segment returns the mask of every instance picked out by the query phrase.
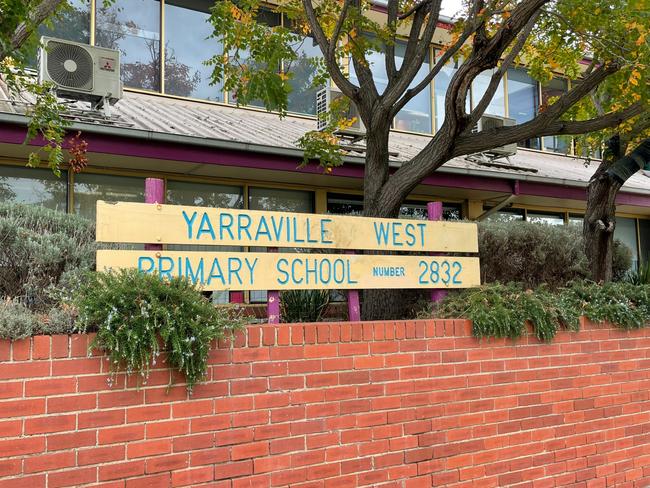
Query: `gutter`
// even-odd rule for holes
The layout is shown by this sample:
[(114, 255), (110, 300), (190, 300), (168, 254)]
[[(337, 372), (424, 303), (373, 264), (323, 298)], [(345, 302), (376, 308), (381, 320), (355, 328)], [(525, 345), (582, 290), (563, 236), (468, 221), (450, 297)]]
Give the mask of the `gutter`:
[[(168, 143), (182, 145), (189, 145), (217, 149), (251, 152), (303, 159), (304, 151), (296, 148), (282, 147), (243, 142), (204, 138), (177, 134), (171, 134), (135, 128), (111, 127), (95, 124), (79, 122), (73, 122), (68, 129), (72, 131), (80, 131), (110, 136), (124, 137), (157, 143)], [(475, 176), (505, 180), (518, 180), (553, 185), (580, 188), (587, 188), (588, 182), (555, 178), (548, 178), (524, 174), (507, 173), (485, 170), (443, 166), (435, 172), (460, 175)], [(4, 112), (0, 112), (0, 122), (25, 126), (27, 125), (27, 117), (23, 115)], [(365, 158), (357, 156), (346, 156), (342, 159), (347, 163), (365, 165)], [(623, 188), (623, 192), (645, 195), (650, 195), (650, 189), (634, 188)], [(401, 163), (394, 161), (389, 164), (394, 168), (400, 167)]]

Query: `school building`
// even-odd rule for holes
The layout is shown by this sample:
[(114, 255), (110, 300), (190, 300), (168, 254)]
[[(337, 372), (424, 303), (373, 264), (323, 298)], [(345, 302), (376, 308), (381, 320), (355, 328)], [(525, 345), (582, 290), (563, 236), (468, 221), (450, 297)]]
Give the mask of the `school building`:
[[(307, 62), (279, 68), (294, 71), (294, 89), (289, 100), (290, 115), (283, 119), (256, 107), (237, 107), (233, 95), (210, 83), (210, 68), (202, 63), (220, 48), (207, 21), (212, 0), (118, 0), (106, 8), (100, 0), (89, 3), (77, 0), (42, 34), (120, 50), (124, 94), (107, 115), (75, 103), (70, 107), (70, 135), (80, 131), (88, 144), (89, 167), (79, 174), (64, 170), (59, 179), (48, 169), (25, 168), (26, 158), (34, 146), (23, 145), (29, 101), (0, 88), (0, 201), (26, 202), (94, 218), (96, 200), (144, 201), (144, 179), (151, 176), (165, 180), (165, 203), (281, 211), (350, 214), (362, 211), (363, 150), (346, 156), (344, 164), (327, 173), (315, 164), (299, 168), (303, 156), (295, 141), (307, 131), (316, 129), (316, 90), (308, 86), (313, 72)], [(506, 159), (456, 158), (420, 183), (402, 209), (403, 217), (425, 218), (428, 201), (443, 201), (446, 219), (477, 219), (494, 206), (502, 206), (493, 216), (563, 225), (581, 225), (588, 181), (600, 161), (588, 161), (573, 154), (573, 142), (556, 136), (521, 142), (516, 155)], [(422, 149), (441, 122), (444, 93), (456, 66), (450, 63), (435, 79), (430, 90), (420, 93), (397, 115), (389, 145), (395, 167)], [(616, 236), (630, 248), (635, 265), (650, 258), (650, 178), (641, 171), (628, 180), (618, 196)], [(486, 113), (513, 118), (518, 124), (532, 119), (541, 104), (569, 88), (569, 81), (559, 76), (544, 87), (530, 77), (523, 67), (510, 68)], [(490, 74), (485, 73), (474, 81), (468, 103), (474, 104), (486, 88)], [(382, 54), (370, 57), (379, 87), (385, 74)], [(309, 37), (301, 47), (307, 57), (319, 53)], [(265, 292), (251, 292), (246, 298), (252, 303), (265, 301)], [(286, 23), (282, 16), (267, 14), (269, 25)], [(436, 38), (443, 39), (450, 25), (441, 22)], [(428, 59), (419, 76), (423, 76), (429, 65)], [(396, 51), (398, 58), (404, 47), (398, 44)], [(432, 45), (430, 59), (436, 55)]]

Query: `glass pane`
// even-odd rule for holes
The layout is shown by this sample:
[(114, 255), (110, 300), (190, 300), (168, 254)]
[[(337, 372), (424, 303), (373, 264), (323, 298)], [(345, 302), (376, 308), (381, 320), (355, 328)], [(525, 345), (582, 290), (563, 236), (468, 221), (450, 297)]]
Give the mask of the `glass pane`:
[(527, 221), (535, 223), (541, 223), (549, 225), (564, 225), (564, 216), (559, 213), (544, 213), (540, 212), (528, 211), (527, 214)]
[(222, 49), (220, 43), (215, 39), (208, 39), (214, 29), (208, 21), (210, 15), (209, 8), (214, 4), (211, 0), (167, 0), (165, 4), (165, 93), (180, 96), (223, 102), (223, 89), (222, 84), (214, 85), (209, 84), (212, 71), (211, 67), (206, 66), (202, 63), (211, 56), (220, 53)]
[(144, 187), (145, 183), (143, 178), (129, 177), (108, 175), (86, 174), (75, 175), (74, 188), (74, 209), (75, 213), (94, 221), (96, 214), (96, 200), (113, 201), (144, 202)]
[[(523, 209), (513, 208), (504, 208), (488, 216), (486, 220), (495, 221), (523, 221), (525, 217), (525, 213)], [(484, 207), (485, 212), (490, 207)]]
[(584, 216), (580, 215), (573, 214), (569, 214), (568, 221), (568, 225), (572, 226), (576, 226), (582, 228), (584, 220)]
[[(568, 83), (566, 79), (560, 78), (553, 78), (549, 83), (541, 86), (542, 98), (542, 105), (545, 106), (551, 105), (555, 100), (555, 99), (568, 91)], [(544, 148), (550, 151), (565, 154), (569, 153), (570, 143), (570, 138), (566, 136), (546, 136), (544, 139)]]
[(121, 54), (121, 75), (125, 86), (129, 87), (156, 90), (160, 90), (160, 2), (155, 0), (116, 0), (111, 6), (105, 7), (101, 1), (97, 1), (96, 12), (96, 45), (119, 50)]
[(328, 213), (338, 215), (361, 215), (363, 212), (363, 198), (359, 195), (353, 195), (337, 194), (329, 193), (328, 198), (327, 209)]
[(241, 187), (233, 186), (175, 181), (171, 180), (167, 182), (166, 203), (177, 205), (187, 205), (213, 207), (228, 208), (243, 208), (243, 191)]
[[(445, 101), (447, 90), (451, 80), (459, 66), (462, 64), (461, 60), (450, 60), (440, 71), (436, 76), (434, 80), (435, 106), (436, 127), (437, 131), (443, 124), (445, 116)], [(469, 109), (469, 98), (467, 102)]]
[[(535, 117), (539, 101), (537, 82), (530, 77), (524, 69), (510, 69), (508, 72), (508, 95), (509, 117), (516, 120), (517, 124), (523, 123), (533, 119)], [(540, 149), (540, 143), (538, 138), (520, 143), (521, 146), (537, 149)]]
[[(378, 92), (382, 94), (386, 88), (388, 82), (385, 64), (385, 57), (384, 53), (373, 51), (366, 54), (366, 59), (371, 68), (372, 75)], [(358, 79), (356, 76), (354, 64), (350, 59), (349, 66), (350, 78), (353, 83), (358, 85), (359, 83)]]
[(644, 264), (650, 262), (650, 220), (643, 219), (639, 219), (640, 241), (641, 259)]
[(63, 8), (51, 22), (51, 26), (47, 26), (42, 23), (39, 27), (38, 32), (40, 36), (47, 36), (87, 44), (90, 42), (90, 2), (87, 0), (68, 0), (69, 8)]
[(316, 113), (316, 92), (323, 87), (312, 87), (312, 83), (317, 71), (312, 59), (322, 57), (322, 53), (319, 47), (311, 37), (306, 37), (299, 46), (295, 47), (298, 54), (298, 59), (290, 63), (285, 64), (285, 71), (292, 74), (289, 83), (292, 89), (288, 96), (288, 111), (297, 113), (315, 115)]
[(637, 241), (636, 224), (636, 220), (631, 218), (626, 218), (616, 217), (616, 224), (614, 232), (614, 238), (618, 239), (630, 249), (632, 257), (631, 269), (637, 269), (639, 256), (638, 255)]
[[(396, 117), (395, 122), (396, 129), (398, 129), (421, 133), (432, 133), (432, 104), (430, 87), (427, 87), (417, 94), (414, 98), (409, 101)], [(427, 74), (430, 70), (429, 56), (427, 55), (424, 62), (420, 68), (410, 86), (412, 87), (418, 84)], [(396, 45), (396, 64), (398, 69), (400, 68), (405, 54), (405, 44), (401, 43)]]
[(67, 207), (67, 174), (64, 170), (58, 179), (50, 170), (19, 167), (0, 166), (0, 202), (41, 205), (50, 209), (65, 212)]
[[(249, 209), (254, 210), (282, 211), (289, 212), (314, 213), (314, 196), (312, 192), (306, 191), (280, 189), (262, 188), (249, 188), (249, 197), (248, 199)], [(267, 296), (266, 291), (250, 291), (250, 301), (253, 303), (266, 302)], [(266, 248), (250, 247), (251, 252), (260, 252)], [(285, 249), (285, 251), (290, 251), (290, 249)]]
[(292, 212), (314, 213), (314, 197), (312, 192), (306, 191), (266, 188), (249, 188), (249, 209), (254, 210), (262, 210)]
[[(217, 208), (243, 208), (243, 191), (241, 187), (177, 181), (169, 180), (167, 184), (166, 195), (166, 204), (201, 206)], [(242, 248), (238, 246), (183, 245), (166, 245), (167, 249), (183, 251), (201, 251), (212, 252), (219, 251), (242, 252)], [(229, 302), (229, 291), (216, 291), (210, 293), (211, 300), (215, 303), (223, 304)]]
[[(487, 90), (493, 71), (484, 71), (475, 78), (472, 84), (472, 108), (476, 107)], [(487, 108), (484, 113), (492, 115), (505, 116), (505, 90), (504, 83), (502, 78)]]

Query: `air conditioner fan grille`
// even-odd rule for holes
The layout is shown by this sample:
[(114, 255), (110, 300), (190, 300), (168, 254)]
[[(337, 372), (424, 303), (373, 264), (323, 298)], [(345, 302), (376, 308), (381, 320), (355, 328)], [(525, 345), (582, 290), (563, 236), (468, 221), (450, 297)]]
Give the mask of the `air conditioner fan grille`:
[(47, 70), (51, 79), (57, 84), (64, 87), (90, 91), (93, 87), (93, 61), (91, 56), (86, 49), (80, 46), (56, 42), (49, 42), (47, 45)]

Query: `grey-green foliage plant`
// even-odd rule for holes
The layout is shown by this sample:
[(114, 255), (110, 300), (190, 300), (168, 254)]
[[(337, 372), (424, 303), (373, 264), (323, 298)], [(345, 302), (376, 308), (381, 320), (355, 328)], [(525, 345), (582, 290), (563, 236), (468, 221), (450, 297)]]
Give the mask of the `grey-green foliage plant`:
[(150, 367), (156, 364), (161, 353), (165, 352), (167, 365), (183, 373), (186, 379), (187, 388), (190, 393), (195, 384), (203, 379), (206, 373), (208, 353), (212, 341), (226, 336), (243, 325), (243, 319), (226, 309), (216, 307), (186, 280), (177, 278), (163, 281), (156, 275), (140, 273), (136, 270), (123, 270), (118, 272), (102, 273), (89, 273), (83, 292), (79, 294), (74, 302), (78, 312), (78, 324), (82, 331), (96, 331), (97, 335), (91, 346), (104, 351), (108, 354), (114, 373), (123, 367), (128, 374), (138, 374), (146, 383)]
[(34, 314), (23, 304), (17, 300), (8, 299), (0, 301), (0, 339), (5, 339), (16, 340), (31, 336), (39, 326), (39, 322)]
[(18, 299), (31, 310), (42, 312), (59, 303), (60, 297), (54, 297), (54, 291), (61, 288), (64, 283), (73, 281), (68, 275), (77, 273), (81, 270), (89, 270), (94, 268), (96, 246), (94, 236), (94, 224), (82, 218), (37, 206), (2, 203), (0, 207), (0, 297)]
[[(545, 284), (551, 287), (562, 286), (573, 280), (583, 279), (589, 276), (588, 265), (585, 254), (581, 228), (570, 226), (556, 226), (520, 221), (484, 221), (479, 224), (479, 245), (482, 283), (501, 282), (505, 283), (512, 282), (522, 283), (525, 287), (535, 287)], [(630, 267), (631, 261), (630, 253), (624, 245), (617, 241), (614, 251), (613, 269), (615, 279), (621, 279)]]
[(317, 322), (322, 320), (330, 304), (330, 294), (329, 290), (290, 290), (281, 293), (280, 299), (281, 307), (281, 317), (283, 322), (293, 323), (306, 322)]
[(640, 265), (638, 269), (629, 271), (624, 277), (625, 281), (634, 284), (638, 285), (643, 284), (650, 284), (650, 261), (648, 261)]
[(580, 315), (596, 322), (609, 322), (625, 329), (639, 328), (650, 324), (650, 286), (611, 282), (602, 284), (585, 281), (575, 281), (564, 287), (551, 290), (545, 285), (532, 290), (515, 283), (506, 284), (496, 283), (488, 284), (476, 289), (470, 289), (450, 294), (433, 310), (429, 310), (425, 315), (443, 318), (467, 318), (473, 321), (473, 335), (480, 338), (490, 337), (516, 339), (526, 334), (526, 322), (531, 324), (538, 339), (549, 343), (561, 328), (575, 331), (579, 329)]

